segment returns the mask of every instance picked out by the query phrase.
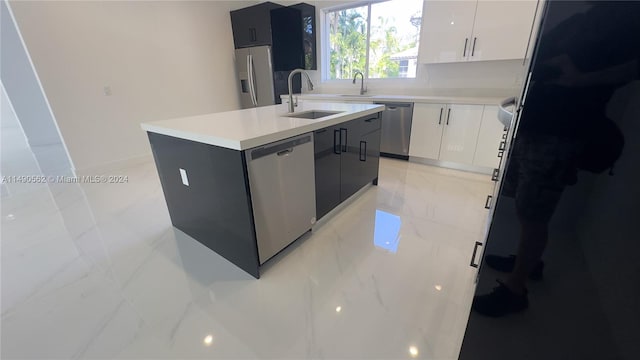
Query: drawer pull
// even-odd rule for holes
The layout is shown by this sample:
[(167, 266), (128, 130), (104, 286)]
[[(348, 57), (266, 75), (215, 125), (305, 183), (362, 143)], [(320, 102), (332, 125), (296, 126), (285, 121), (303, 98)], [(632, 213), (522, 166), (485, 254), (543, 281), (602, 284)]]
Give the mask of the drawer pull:
[(493, 197), (492, 195), (488, 195), (485, 203), (485, 209), (490, 209), (491, 207), (491, 201)]
[(500, 171), (497, 167), (495, 170), (494, 168), (492, 175), (491, 180), (497, 182), (499, 177)]
[(471, 267), (478, 268), (479, 266), (479, 264), (475, 262), (476, 257), (478, 248), (484, 245), (481, 243), (476, 241), (474, 247), (471, 259), (470, 264)]

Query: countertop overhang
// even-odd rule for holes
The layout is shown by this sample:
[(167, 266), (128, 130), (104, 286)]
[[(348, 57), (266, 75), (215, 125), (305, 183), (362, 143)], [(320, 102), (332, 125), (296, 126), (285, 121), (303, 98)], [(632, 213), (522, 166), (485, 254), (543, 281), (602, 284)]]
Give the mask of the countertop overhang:
[(301, 102), (296, 108), (295, 113), (313, 110), (334, 111), (342, 112), (318, 119), (308, 119), (287, 117), (288, 108), (286, 104), (275, 105), (255, 108), (185, 117), (142, 123), (141, 126), (145, 131), (236, 150), (245, 150), (320, 129), (379, 112), (386, 108), (382, 105), (353, 103), (341, 103), (321, 102), (307, 103)]

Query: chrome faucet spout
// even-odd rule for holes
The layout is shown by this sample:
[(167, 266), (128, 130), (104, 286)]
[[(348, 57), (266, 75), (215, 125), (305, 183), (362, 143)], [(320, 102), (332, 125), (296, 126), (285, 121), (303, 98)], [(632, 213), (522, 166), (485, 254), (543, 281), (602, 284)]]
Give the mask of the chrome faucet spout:
[(308, 74), (305, 70), (301, 69), (295, 69), (289, 74), (288, 79), (289, 102), (289, 113), (293, 113), (295, 110), (295, 106), (298, 104), (294, 104), (293, 98), (292, 81), (294, 75), (300, 73), (302, 77), (302, 73), (306, 78), (307, 82), (307, 86), (309, 90), (313, 90), (314, 87), (312, 82)]
[(360, 95), (363, 95), (368, 90), (365, 88), (364, 81), (364, 75), (361, 71), (357, 70), (356, 69), (352, 83), (355, 84), (357, 78), (359, 74), (361, 78)]

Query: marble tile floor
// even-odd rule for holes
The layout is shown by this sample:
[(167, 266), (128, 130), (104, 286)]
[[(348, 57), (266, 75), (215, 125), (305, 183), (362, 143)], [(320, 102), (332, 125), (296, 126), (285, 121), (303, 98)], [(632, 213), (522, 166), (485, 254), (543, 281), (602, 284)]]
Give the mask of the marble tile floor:
[(466, 324), (477, 271), (468, 265), (475, 241), (483, 238), (488, 212), (484, 208), (485, 197), (494, 187), (488, 176), (461, 172), (382, 158), (379, 185), (371, 187), (264, 266), (261, 279), (256, 280), (171, 225), (153, 161), (118, 172), (129, 177), (127, 184), (50, 184), (2, 197), (1, 244), (1, 357), (41, 359), (117, 358), (122, 359), (257, 358), (400, 359), (457, 359)]

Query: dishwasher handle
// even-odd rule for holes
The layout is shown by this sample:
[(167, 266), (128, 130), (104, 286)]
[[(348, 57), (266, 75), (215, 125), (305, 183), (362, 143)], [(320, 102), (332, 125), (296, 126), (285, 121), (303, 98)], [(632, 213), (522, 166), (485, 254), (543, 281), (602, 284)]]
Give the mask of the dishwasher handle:
[(295, 147), (312, 141), (311, 134), (306, 136), (301, 137), (291, 140), (287, 140), (273, 144), (268, 146), (262, 147), (257, 148), (251, 151), (251, 160), (255, 160), (269, 155), (284, 156), (289, 154), (293, 152)]
[(277, 152), (277, 156), (287, 156), (293, 152), (293, 148), (289, 148), (291, 149), (288, 149)]

